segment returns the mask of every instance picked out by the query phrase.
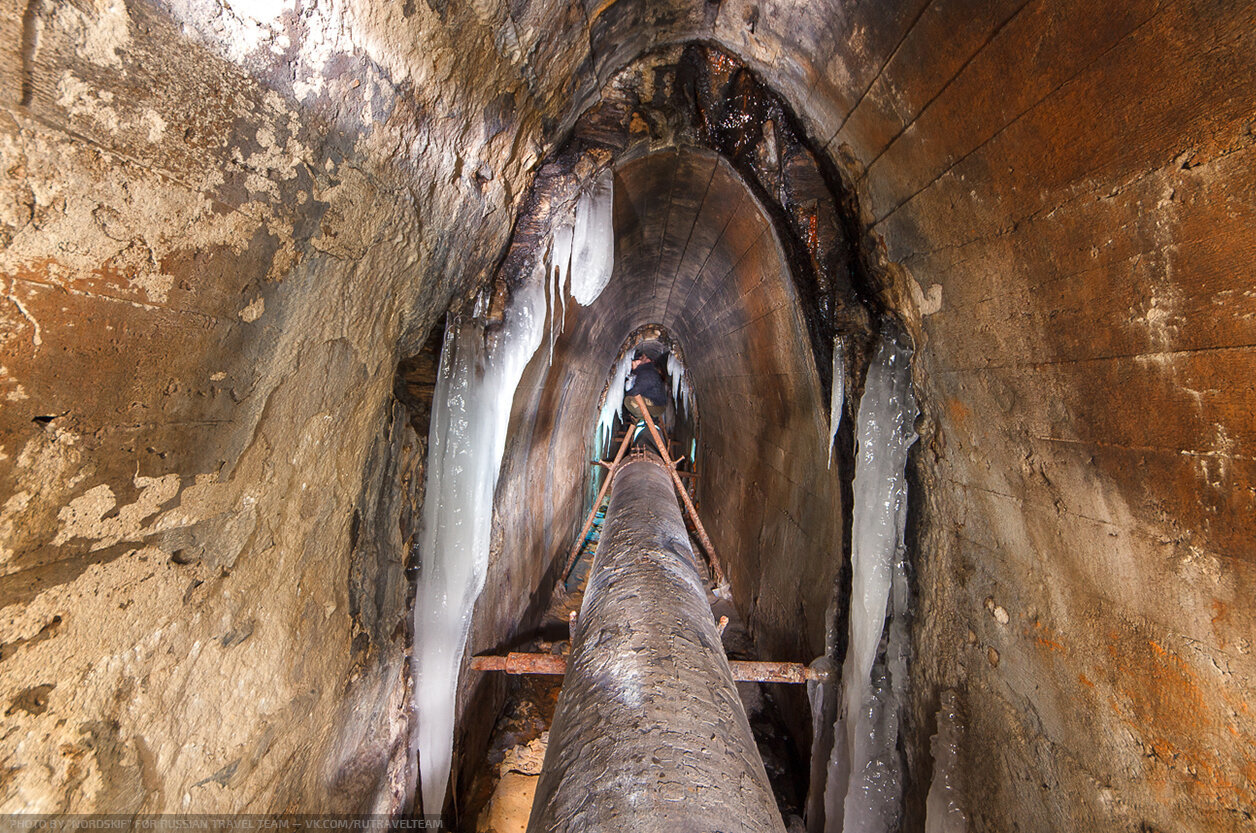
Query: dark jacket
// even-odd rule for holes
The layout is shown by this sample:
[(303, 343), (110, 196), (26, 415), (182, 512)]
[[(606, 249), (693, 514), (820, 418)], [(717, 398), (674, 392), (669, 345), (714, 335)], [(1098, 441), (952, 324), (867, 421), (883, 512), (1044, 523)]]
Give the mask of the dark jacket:
[(664, 382), (662, 375), (654, 362), (648, 362), (631, 372), (626, 381), (627, 388), (625, 396), (641, 395), (651, 404), (657, 406), (663, 406), (667, 403), (670, 392)]

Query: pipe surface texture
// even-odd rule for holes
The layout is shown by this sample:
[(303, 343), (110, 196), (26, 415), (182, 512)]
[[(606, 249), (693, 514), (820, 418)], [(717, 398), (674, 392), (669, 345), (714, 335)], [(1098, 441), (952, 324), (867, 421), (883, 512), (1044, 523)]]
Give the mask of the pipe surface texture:
[(590, 831), (681, 833), (784, 832), (782, 821), (726, 659), (668, 472), (659, 464), (644, 460), (626, 463), (618, 473), (573, 640), (573, 645), (529, 822), (528, 833), (586, 833)]

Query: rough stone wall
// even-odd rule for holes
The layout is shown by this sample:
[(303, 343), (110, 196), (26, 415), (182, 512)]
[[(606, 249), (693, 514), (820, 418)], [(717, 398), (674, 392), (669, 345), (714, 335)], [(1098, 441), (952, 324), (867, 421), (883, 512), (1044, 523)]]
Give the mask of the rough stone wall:
[[(994, 4), (977, 15), (967, 3), (918, 4), (883, 12), (861, 9), (850, 30), (862, 34), (829, 63), (828, 83), (855, 91), (809, 109), (833, 137), (829, 147), (852, 162), (870, 229), (904, 271), (886, 295), (911, 318), (919, 346), (917, 380), (929, 419), (916, 462), (919, 589), (914, 761), (923, 777), (938, 688), (956, 687), (970, 719), (962, 754), (976, 830), (1241, 830), (1256, 816), (1252, 650), (1253, 535), (1250, 239), (1253, 231), (1251, 5), (1123, 3), (1096, 19), (1093, 7), (1067, 2)], [(878, 46), (860, 62), (859, 43)]]
[(238, 12), (214, 3), (4, 3), (0, 207), (0, 366), (0, 662), (6, 729), (0, 740), (0, 809), (96, 811), (397, 809), (413, 786), (406, 759), (405, 592), (398, 502), (416, 477), (418, 445), (390, 404), (398, 345), (418, 344), (451, 297), (490, 272), (542, 139), (538, 100), (563, 94), (523, 79), (524, 56), (492, 46), (492, 28), (469, 10), (277, 2)]

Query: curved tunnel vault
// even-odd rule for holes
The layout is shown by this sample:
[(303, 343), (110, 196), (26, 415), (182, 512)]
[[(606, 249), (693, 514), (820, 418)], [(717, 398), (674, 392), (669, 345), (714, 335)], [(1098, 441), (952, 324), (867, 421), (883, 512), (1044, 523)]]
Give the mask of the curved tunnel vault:
[(701, 406), (703, 474), (697, 490), (718, 548), (724, 553), (737, 602), (749, 617), (764, 649), (792, 659), (810, 659), (823, 650), (823, 613), (832, 589), (831, 553), (840, 545), (842, 514), (836, 491), (836, 473), (826, 471), (827, 420), (803, 316), (775, 234), (761, 207), (722, 157), (710, 153), (685, 150), (652, 155), (618, 170), (616, 208), (617, 264), (611, 287), (586, 313), (599, 324), (573, 328), (571, 350), (589, 350), (600, 326), (629, 327), (642, 319), (662, 322), (685, 347), (691, 380)]
[[(682, 345), (688, 376), (701, 408), (699, 499), (701, 514), (728, 573), (735, 601), (763, 657), (808, 662), (824, 652), (829, 610), (842, 561), (843, 514), (840, 467), (827, 468), (828, 413), (798, 300), (772, 224), (737, 173), (718, 153), (688, 148), (663, 151), (627, 162), (615, 170), (614, 208), (615, 268), (609, 284), (588, 308), (569, 302), (562, 334), (555, 343), (552, 364), (544, 348), (533, 357), (520, 385), (498, 491), (496, 523), (500, 538), (490, 565), (490, 580), (477, 607), (476, 629), (482, 634), (512, 632), (506, 611), (528, 602), (502, 595), (514, 582), (499, 579), (519, 571), (539, 577), (563, 561), (584, 510), (588, 446), (608, 372), (626, 339), (642, 325), (659, 324)], [(806, 704), (802, 692), (792, 692), (786, 719), (801, 749), (807, 743)], [(478, 642), (473, 629), (472, 651), (495, 647)]]

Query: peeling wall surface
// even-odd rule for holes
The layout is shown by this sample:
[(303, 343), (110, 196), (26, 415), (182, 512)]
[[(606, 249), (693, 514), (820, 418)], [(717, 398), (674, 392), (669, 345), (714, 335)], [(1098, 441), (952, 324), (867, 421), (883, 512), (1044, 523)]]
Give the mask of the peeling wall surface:
[(505, 103), (502, 90), (521, 83), (505, 58), (474, 57), (479, 86), (454, 83), (445, 75), (477, 53), (450, 48), (483, 27), (466, 20), (440, 21), (435, 11), (276, 2), (247, 6), (250, 17), (210, 3), (149, 4), (113, 2), (6, 4), (0, 231), (4, 299), (0, 329), (0, 571), (5, 729), (0, 745), (0, 809), (33, 811), (244, 811), (397, 809), (414, 789), (408, 747), (406, 589), (398, 503), (422, 480), (422, 443), (392, 406), (393, 372), (400, 347), (422, 338), (452, 297), (489, 269), (510, 225), (510, 195), (522, 191), (539, 118)]
[[(0, 614), (0, 812), (411, 811), (410, 579), (427, 441), (393, 393), (398, 360), (415, 356), (450, 309), (493, 315), (539, 255), (573, 190), (604, 168), (615, 170), (616, 267), (609, 288), (587, 309), (568, 303), (552, 363), (538, 350), (518, 389), (499, 487), (489, 579), (475, 612), (469, 651), (495, 650), (533, 623), (580, 522), (596, 403), (616, 354), (636, 326), (661, 323), (682, 344), (702, 413), (702, 510), (732, 579), (734, 600), (765, 658), (808, 661), (825, 649), (846, 558), (850, 428), (831, 471), (826, 464), (830, 339), (895, 319), (914, 341), (920, 439), (911, 461), (910, 553), (915, 602), (904, 829), (922, 829), (939, 692), (952, 688), (967, 719), (958, 754), (973, 830), (1249, 830), (1256, 818), (1255, 421), (1256, 64), (1256, 7), (1246, 2), (934, 2), (614, 0), (608, 3), (319, 0), (5, 0), (0, 8)], [(490, 714), (496, 694), (465, 678), (460, 701), (467, 715)], [(806, 702), (792, 705), (791, 733), (807, 741)], [(468, 756), (485, 728), (459, 728)]]

